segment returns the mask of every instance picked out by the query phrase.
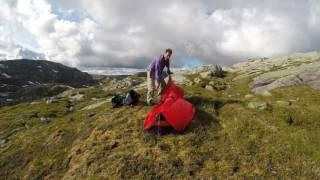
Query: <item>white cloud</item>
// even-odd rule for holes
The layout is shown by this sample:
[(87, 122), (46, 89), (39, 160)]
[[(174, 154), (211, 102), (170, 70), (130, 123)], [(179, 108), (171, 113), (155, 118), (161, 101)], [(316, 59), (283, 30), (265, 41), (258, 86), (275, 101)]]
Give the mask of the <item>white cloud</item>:
[(173, 64), (178, 65), (190, 64), (189, 60), (206, 63), (228, 64), (251, 57), (266, 56), (302, 51), (319, 50), (320, 42), (320, 20), (320, 3), (316, 0), (301, 1), (293, 0), (275, 1), (277, 0), (263, 1), (244, 0), (240, 2), (233, 0), (222, 1), (218, 0), (214, 1), (171, 0), (155, 1), (142, 0), (133, 2), (129, 0), (114, 0), (104, 1), (74, 0), (70, 1), (54, 0), (50, 1), (42, 0), (15, 0), (17, 1), (0, 2), (0, 58), (18, 57), (20, 53), (17, 49), (21, 46), (39, 54), (43, 54), (50, 60), (74, 66), (120, 66), (143, 67), (154, 57), (159, 55), (165, 48), (169, 47), (174, 49)]
[[(223, 19), (229, 20), (221, 24), (225, 27), (222, 34), (222, 40), (218, 44), (218, 48), (221, 53), (233, 55), (235, 57), (239, 56), (243, 57), (250, 56), (268, 56), (274, 54), (287, 53), (290, 48), (291, 41), (294, 37), (295, 31), (287, 31), (291, 24), (290, 20), (285, 17), (277, 16), (268, 13), (266, 14), (261, 12), (256, 9), (238, 9), (221, 14), (218, 10), (216, 13), (220, 15), (213, 14), (214, 17), (218, 17), (218, 20)], [(237, 23), (233, 22), (236, 20)]]

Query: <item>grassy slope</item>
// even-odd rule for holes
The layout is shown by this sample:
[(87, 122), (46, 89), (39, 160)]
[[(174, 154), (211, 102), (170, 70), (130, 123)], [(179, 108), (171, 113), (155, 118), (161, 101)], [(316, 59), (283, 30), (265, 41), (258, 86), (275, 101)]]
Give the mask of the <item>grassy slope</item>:
[[(69, 113), (65, 107), (68, 99), (62, 98), (57, 102), (48, 105), (41, 101), (38, 105), (22, 104), (0, 109), (0, 138), (7, 137), (8, 141), (0, 146), (0, 178), (48, 178), (52, 179), (89, 177), (120, 178), (160, 178), (185, 177), (288, 177), (292, 178), (305, 177), (309, 179), (319, 178), (320, 174), (320, 120), (320, 92), (313, 90), (306, 86), (289, 87), (278, 89), (272, 92), (273, 96), (267, 97), (259, 96), (248, 98), (243, 97), (250, 92), (247, 86), (251, 79), (244, 79), (237, 81), (232, 81), (234, 74), (229, 74), (223, 79), (217, 79), (213, 81), (222, 81), (229, 84), (229, 88), (223, 91), (210, 91), (196, 85), (185, 87), (186, 99), (192, 102), (197, 108), (195, 120), (183, 134), (172, 133), (158, 138), (153, 134), (142, 132), (144, 118), (151, 107), (146, 106), (143, 102), (134, 107), (124, 107), (111, 109), (109, 102), (93, 110), (77, 111)], [(76, 104), (76, 110), (93, 103), (92, 97), (106, 98), (106, 94), (100, 88), (75, 90), (87, 95), (85, 99)], [(249, 101), (261, 100), (268, 102), (271, 107), (266, 110), (253, 110), (246, 107)], [(291, 106), (283, 106), (276, 104), (278, 100), (293, 100)], [(50, 123), (43, 123), (39, 120), (42, 115), (53, 116)], [(92, 118), (87, 115), (92, 112), (97, 112)], [(144, 95), (141, 100), (145, 101), (145, 92), (141, 91)]]

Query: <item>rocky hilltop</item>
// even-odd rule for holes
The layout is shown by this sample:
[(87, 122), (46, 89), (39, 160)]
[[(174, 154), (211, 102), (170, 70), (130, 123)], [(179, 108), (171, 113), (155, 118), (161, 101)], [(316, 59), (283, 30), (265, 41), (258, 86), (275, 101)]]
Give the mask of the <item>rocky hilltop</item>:
[(320, 90), (320, 52), (312, 52), (310, 53), (299, 53), (286, 56), (282, 56), (270, 58), (271, 59), (265, 58), (257, 59), (246, 62), (240, 63), (232, 66), (231, 71), (240, 74), (235, 80), (247, 77), (254, 77), (252, 83), (251, 81), (250, 86), (255, 94), (267, 94), (271, 90), (281, 87), (303, 84), (310, 85), (312, 88)]
[[(89, 87), (70, 88), (50, 97), (0, 108), (0, 179), (192, 179), (196, 178), (203, 179), (320, 179), (320, 120), (320, 111), (319, 68), (320, 56), (317, 52), (275, 57), (253, 59), (228, 67), (210, 65), (177, 72), (173, 76), (173, 80), (185, 90), (185, 99), (196, 106), (196, 114), (193, 121), (184, 133), (171, 132), (161, 136), (143, 131), (143, 120), (152, 107), (146, 105), (146, 82), (145, 72), (130, 76), (96, 76), (97, 84)], [(136, 106), (111, 108), (111, 99), (114, 94), (126, 92), (130, 89), (134, 89), (142, 95), (141, 100)], [(15, 73), (3, 72), (2, 78), (9, 79)], [(48, 68), (53, 74), (61, 69)], [(32, 83), (41, 81), (33, 78)]]
[(86, 86), (94, 85), (95, 83), (91, 75), (80, 71), (78, 69), (65, 66), (61, 64), (48, 61), (40, 60), (30, 60), (24, 59), (22, 60), (18, 60), (0, 61), (0, 106), (5, 105), (14, 104), (25, 101), (30, 101), (46, 96), (52, 96), (69, 88), (81, 87)]

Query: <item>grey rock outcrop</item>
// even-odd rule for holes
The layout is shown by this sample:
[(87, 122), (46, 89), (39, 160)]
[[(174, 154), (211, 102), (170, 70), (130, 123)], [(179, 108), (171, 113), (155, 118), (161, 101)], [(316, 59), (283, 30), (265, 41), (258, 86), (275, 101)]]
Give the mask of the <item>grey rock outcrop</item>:
[(316, 89), (320, 89), (320, 61), (308, 64), (303, 64), (299, 66), (290, 68), (291, 69), (287, 69), (276, 71), (265, 73), (254, 78), (252, 83), (250, 83), (250, 86), (255, 93), (260, 94), (264, 92), (269, 91), (276, 88), (294, 85), (297, 85), (305, 83)]
[(141, 84), (141, 81), (133, 79), (132, 77), (128, 76), (129, 77), (112, 78), (109, 82), (107, 86), (106, 86), (102, 88), (106, 91), (117, 89), (136, 88), (134, 87), (139, 86), (137, 85)]
[(193, 74), (201, 74), (199, 75), (203, 78), (218, 77), (223, 77), (225, 75), (225, 71), (223, 71), (222, 67), (217, 65), (205, 65), (207, 66), (196, 67), (198, 68), (194, 68), (188, 73)]
[(320, 89), (320, 53), (316, 52), (309, 53), (300, 53), (294, 54), (287, 56), (282, 56), (270, 58), (271, 59), (262, 58), (242, 63), (237, 64), (231, 67), (232, 71), (240, 74), (233, 80), (236, 80), (248, 77), (254, 78), (249, 85), (254, 93), (263, 95), (269, 93), (269, 91), (280, 87), (292, 86), (293, 85), (306, 84), (315, 89)]

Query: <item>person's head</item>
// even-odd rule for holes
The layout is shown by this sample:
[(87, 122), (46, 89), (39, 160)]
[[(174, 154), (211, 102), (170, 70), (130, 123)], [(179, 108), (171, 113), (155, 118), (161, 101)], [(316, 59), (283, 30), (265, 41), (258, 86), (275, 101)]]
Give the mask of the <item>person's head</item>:
[(166, 60), (170, 60), (170, 58), (172, 54), (172, 50), (170, 49), (166, 49), (164, 55), (164, 59)]

